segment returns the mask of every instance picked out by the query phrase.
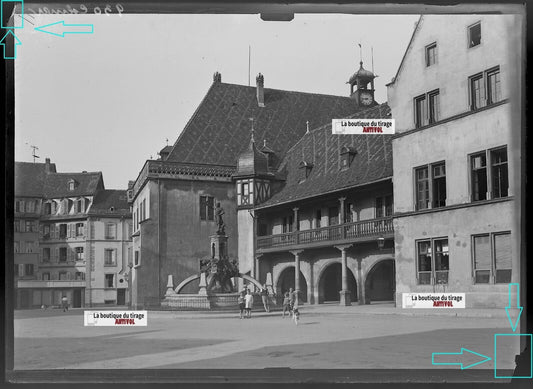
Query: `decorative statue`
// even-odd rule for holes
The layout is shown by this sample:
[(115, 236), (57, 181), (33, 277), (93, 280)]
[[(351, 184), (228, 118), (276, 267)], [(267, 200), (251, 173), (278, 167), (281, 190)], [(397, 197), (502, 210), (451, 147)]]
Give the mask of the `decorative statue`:
[(218, 228), (217, 230), (217, 234), (222, 235), (226, 234), (225, 233), (225, 225), (223, 221), (222, 215), (225, 213), (220, 204), (218, 201), (215, 210), (215, 215), (217, 223)]

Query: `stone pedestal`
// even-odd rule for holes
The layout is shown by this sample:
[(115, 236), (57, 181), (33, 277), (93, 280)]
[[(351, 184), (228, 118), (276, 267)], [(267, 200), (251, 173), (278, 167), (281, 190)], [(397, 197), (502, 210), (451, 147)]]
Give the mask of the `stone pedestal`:
[(339, 292), (340, 296), (340, 300), (339, 305), (344, 306), (350, 306), (351, 304), (351, 292), (348, 290), (342, 290)]
[(200, 275), (199, 290), (198, 294), (200, 295), (207, 296), (207, 286), (206, 275), (203, 271)]
[(210, 236), (211, 248), (211, 259), (224, 259), (228, 258), (227, 250), (227, 246), (228, 236), (219, 234), (215, 234)]

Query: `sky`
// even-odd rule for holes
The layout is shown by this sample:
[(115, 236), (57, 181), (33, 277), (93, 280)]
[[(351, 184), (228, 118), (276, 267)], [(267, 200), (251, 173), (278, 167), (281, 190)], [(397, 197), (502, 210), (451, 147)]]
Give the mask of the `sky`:
[[(379, 103), (387, 101), (386, 85), (396, 73), (419, 15), (388, 15), (296, 14), (291, 22), (262, 21), (258, 15), (142, 15), (113, 13), (108, 15), (31, 15), (27, 13), (24, 28), (15, 32), (20, 41), (15, 62), (15, 161), (33, 162), (31, 145), (37, 146), (38, 163), (50, 158), (60, 172), (102, 171), (106, 189), (126, 189), (129, 180), (135, 180), (147, 159), (158, 159), (157, 152), (167, 144), (173, 144), (209, 89), (215, 71), (220, 72), (224, 83), (248, 85), (249, 66), (248, 55), (251, 47), (250, 82), (255, 86), (255, 77), (260, 71), (264, 76), (266, 88), (348, 96), (350, 87), (345, 83), (359, 67), (361, 42), (364, 67), (378, 75), (375, 81), (375, 98)], [(60, 37), (34, 30), (35, 27), (57, 22), (63, 20), (68, 24), (93, 24), (93, 34), (66, 34)]]

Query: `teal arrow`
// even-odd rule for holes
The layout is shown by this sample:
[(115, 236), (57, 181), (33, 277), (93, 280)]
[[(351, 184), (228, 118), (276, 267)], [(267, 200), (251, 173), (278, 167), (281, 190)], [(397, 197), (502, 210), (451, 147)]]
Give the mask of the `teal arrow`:
[(35, 27), (35, 30), (46, 33), (56, 36), (63, 37), (67, 34), (93, 34), (94, 30), (93, 24), (65, 24), (64, 21), (61, 21), (38, 27)]
[[(20, 41), (11, 30), (8, 30), (8, 31), (3, 37), (0, 41), (0, 45), (4, 46), (3, 47), (3, 53), (4, 59), (16, 59), (17, 46), (22, 44), (21, 43)], [(13, 51), (13, 56), (6, 55), (6, 46), (7, 42), (4, 42), (9, 35), (12, 35), (14, 44)]]
[[(432, 365), (460, 365), (462, 369), (467, 369), (474, 366), (484, 363), (491, 360), (491, 358), (482, 354), (474, 352), (465, 348), (461, 348), (461, 352), (457, 353), (432, 353)], [(435, 362), (435, 357), (442, 356), (446, 356), (450, 356), (460, 357), (464, 358), (466, 356), (470, 356), (475, 355), (480, 357), (484, 359), (479, 361), (463, 367), (463, 362)], [(458, 359), (456, 358), (444, 357), (445, 360)], [(467, 354), (464, 353), (467, 352)]]
[[(523, 310), (519, 303), (519, 283), (509, 283), (509, 305), (505, 308), (509, 322), (514, 333), (515, 329), (516, 330), (521, 314)], [(513, 289), (517, 290), (515, 294), (516, 296), (516, 305), (513, 305)]]

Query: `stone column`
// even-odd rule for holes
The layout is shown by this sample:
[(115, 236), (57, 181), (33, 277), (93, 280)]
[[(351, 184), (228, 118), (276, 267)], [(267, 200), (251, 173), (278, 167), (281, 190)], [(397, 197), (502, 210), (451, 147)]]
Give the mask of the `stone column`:
[(340, 305), (345, 306), (351, 306), (351, 293), (348, 289), (348, 283), (347, 279), (348, 273), (346, 253), (347, 248), (351, 245), (343, 245), (341, 246), (334, 246), (341, 251), (341, 268), (342, 274), (341, 272), (342, 282), (342, 290), (338, 293), (340, 293)]
[(296, 298), (299, 299), (299, 295), (300, 291), (299, 287), (300, 285), (300, 254), (304, 251), (302, 250), (292, 250), (294, 251), (289, 251), (294, 255), (295, 259), (295, 290)]
[(362, 259), (358, 257), (357, 262), (358, 278), (357, 282), (358, 290), (358, 304), (360, 305), (364, 305), (365, 301), (365, 289), (363, 284), (362, 269)]
[(295, 207), (294, 209), (293, 207), (293, 231), (295, 239), (294, 238), (294, 243), (297, 244), (299, 243), (298, 240), (299, 237), (297, 231), (299, 230), (298, 213), (299, 208)]
[[(344, 239), (346, 236), (346, 231), (344, 226), (341, 225), (345, 223), (345, 203), (346, 197), (340, 197), (339, 200), (340, 204), (339, 211), (339, 223), (341, 226), (341, 237)], [(343, 286), (343, 290), (345, 289)]]

